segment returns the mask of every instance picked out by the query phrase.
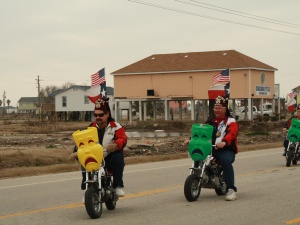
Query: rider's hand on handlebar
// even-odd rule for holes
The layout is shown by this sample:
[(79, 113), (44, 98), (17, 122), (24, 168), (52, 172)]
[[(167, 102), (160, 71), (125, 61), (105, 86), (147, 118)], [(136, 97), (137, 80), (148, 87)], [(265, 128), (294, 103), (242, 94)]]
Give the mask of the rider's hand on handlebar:
[(220, 142), (216, 144), (215, 148), (217, 149), (221, 149), (225, 147), (226, 143), (227, 142), (222, 141), (224, 142)]
[(108, 153), (116, 151), (118, 147), (117, 144), (113, 143), (115, 144), (109, 144), (106, 148), (106, 150)]
[(77, 152), (72, 153), (69, 157), (69, 158), (71, 161), (75, 161), (77, 158)]
[(183, 146), (184, 144), (184, 146), (189, 144), (190, 140), (184, 140)]

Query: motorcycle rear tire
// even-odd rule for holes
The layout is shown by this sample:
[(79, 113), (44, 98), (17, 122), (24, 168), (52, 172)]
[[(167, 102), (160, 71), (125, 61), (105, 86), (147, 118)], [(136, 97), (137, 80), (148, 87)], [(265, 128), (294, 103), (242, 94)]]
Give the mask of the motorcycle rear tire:
[(116, 200), (117, 202), (115, 195), (116, 195), (115, 191), (112, 195), (111, 193), (111, 198), (108, 199), (105, 203), (107, 209), (110, 210), (114, 210), (116, 207)]
[(290, 167), (292, 159), (294, 155), (294, 152), (290, 150), (288, 152), (287, 150), (286, 157), (286, 161), (287, 159), (286, 163), (286, 167)]
[(92, 219), (100, 218), (102, 213), (102, 203), (100, 200), (100, 198), (98, 188), (94, 187), (96, 186), (91, 186), (86, 190), (85, 195), (85, 207), (88, 214)]
[(198, 188), (200, 180), (199, 176), (198, 176), (194, 174), (190, 174), (186, 179), (184, 186), (184, 194), (187, 201), (191, 202), (196, 201), (199, 197), (201, 190), (201, 186)]
[(224, 178), (223, 171), (219, 177), (221, 186), (220, 184), (220, 188), (215, 188), (215, 192), (218, 196), (225, 195), (226, 195), (227, 191), (226, 193), (226, 185), (224, 181)]

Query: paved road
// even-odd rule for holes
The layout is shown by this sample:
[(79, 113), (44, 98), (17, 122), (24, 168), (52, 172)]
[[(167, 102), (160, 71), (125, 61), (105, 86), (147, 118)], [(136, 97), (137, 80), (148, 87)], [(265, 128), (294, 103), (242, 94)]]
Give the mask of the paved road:
[(78, 172), (0, 180), (0, 224), (24, 225), (47, 224), (105, 224), (124, 225), (147, 224), (151, 225), (164, 224), (176, 225), (189, 224), (225, 224), (234, 225), (253, 224), (266, 225), (293, 224), (300, 223), (300, 190), (299, 186), (300, 164), (286, 169), (284, 159), (281, 155), (282, 149), (273, 149), (239, 153), (234, 164), (236, 173), (236, 182), (238, 189), (238, 200), (233, 202), (224, 202), (224, 196), (217, 196), (213, 190), (202, 189), (200, 197), (196, 202), (191, 203), (186, 201), (183, 194), (183, 184), (189, 172), (188, 168), (192, 164), (190, 159), (126, 166), (124, 176), (126, 196), (118, 201), (116, 210), (109, 211), (104, 208), (101, 219), (93, 220), (89, 218), (82, 203), (83, 193), (80, 189), (80, 173)]

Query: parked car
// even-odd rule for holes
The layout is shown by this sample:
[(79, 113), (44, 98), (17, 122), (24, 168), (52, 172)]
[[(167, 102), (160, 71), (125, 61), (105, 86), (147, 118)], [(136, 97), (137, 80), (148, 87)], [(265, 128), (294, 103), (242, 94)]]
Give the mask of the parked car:
[[(269, 117), (274, 115), (273, 114), (272, 110), (263, 110), (262, 115), (260, 110), (258, 110), (256, 106), (252, 106), (252, 115), (253, 115), (252, 119), (256, 119), (259, 115), (261, 115), (265, 117)], [(240, 109), (236, 110), (235, 117), (236, 120), (245, 120), (245, 109), (247, 110), (247, 106), (246, 108), (243, 106), (238, 108)], [(247, 112), (247, 116), (248, 120), (250, 117), (250, 112)]]

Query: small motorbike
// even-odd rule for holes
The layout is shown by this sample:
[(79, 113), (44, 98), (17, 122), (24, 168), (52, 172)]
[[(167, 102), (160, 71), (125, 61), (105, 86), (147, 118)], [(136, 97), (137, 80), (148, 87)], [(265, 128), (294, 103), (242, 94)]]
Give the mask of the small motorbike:
[(291, 163), (294, 165), (297, 165), (297, 163), (300, 159), (300, 154), (299, 150), (300, 146), (299, 142), (292, 142), (290, 140), (287, 149), (286, 156), (286, 167), (290, 167)]
[(113, 181), (113, 177), (111, 173), (102, 165), (99, 170), (90, 172), (86, 171), (86, 182), (85, 180), (86, 188), (84, 199), (85, 207), (88, 214), (92, 219), (100, 218), (102, 213), (102, 203), (105, 203), (107, 210), (113, 210), (116, 208), (116, 204), (118, 197), (115, 192), (112, 186)]
[(299, 150), (300, 144), (299, 146), (300, 140), (300, 120), (293, 118), (289, 129), (287, 133), (286, 139), (289, 141), (287, 148), (286, 157), (286, 166), (289, 167), (290, 167), (291, 163), (294, 165), (296, 165), (300, 158)]
[(116, 204), (118, 197), (115, 192), (113, 188), (113, 178), (112, 174), (105, 166), (104, 153), (104, 149), (99, 143), (97, 131), (96, 127), (89, 127), (85, 130), (81, 130), (75, 131), (72, 135), (76, 145), (77, 149), (77, 156), (79, 161), (81, 165), (85, 170), (86, 179), (84, 183), (86, 185), (84, 198), (84, 202), (86, 210), (89, 216), (93, 219), (101, 217), (102, 211), (102, 204), (105, 203), (107, 210), (113, 210), (116, 208)]
[(226, 185), (224, 181), (223, 173), (222, 168), (219, 161), (214, 158), (210, 153), (204, 160), (200, 161), (194, 161), (192, 167), (188, 169), (190, 169), (190, 175), (186, 179), (184, 186), (184, 194), (187, 201), (191, 202), (196, 201), (199, 197), (201, 192), (201, 188), (214, 189), (217, 195), (226, 195)]

